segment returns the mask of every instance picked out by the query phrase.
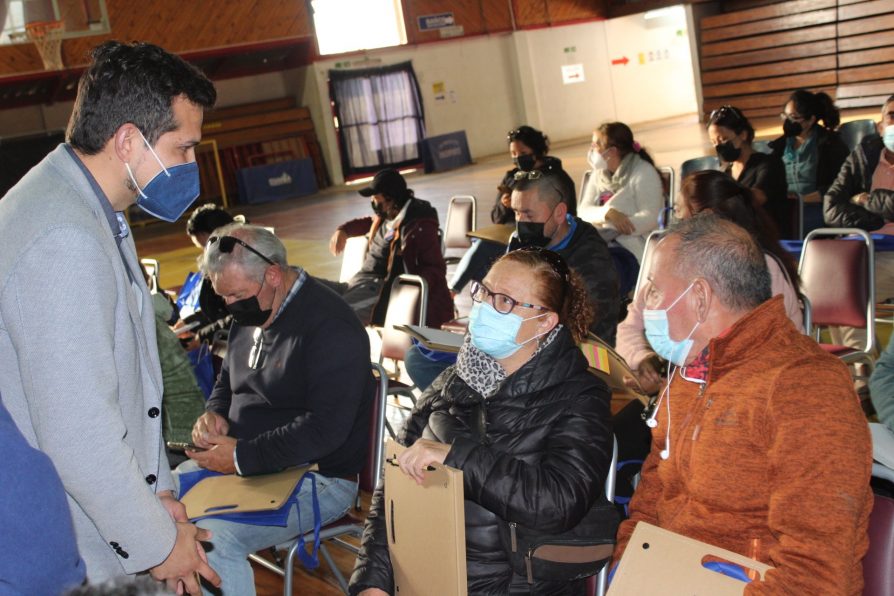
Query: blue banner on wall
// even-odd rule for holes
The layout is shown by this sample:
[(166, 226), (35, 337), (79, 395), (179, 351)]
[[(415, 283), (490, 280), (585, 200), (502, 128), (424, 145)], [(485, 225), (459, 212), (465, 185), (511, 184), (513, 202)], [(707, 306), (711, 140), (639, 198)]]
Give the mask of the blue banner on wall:
[(451, 12), (447, 12), (443, 13), (418, 16), (417, 18), (419, 29), (422, 31), (426, 31), (446, 28), (455, 26), (454, 14)]

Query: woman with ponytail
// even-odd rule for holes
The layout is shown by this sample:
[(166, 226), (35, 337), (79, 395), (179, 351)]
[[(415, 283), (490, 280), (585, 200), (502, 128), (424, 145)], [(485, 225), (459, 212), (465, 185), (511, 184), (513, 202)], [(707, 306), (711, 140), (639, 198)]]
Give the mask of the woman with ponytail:
[(601, 125), (593, 133), (588, 162), (593, 169), (582, 195), (579, 210), (579, 216), (597, 227), (607, 241), (613, 241), (633, 254), (638, 262), (642, 257), (646, 237), (658, 227), (658, 218), (664, 203), (664, 194), (660, 176), (650, 155), (634, 138), (633, 132), (627, 125), (619, 122), (609, 122)]
[[(598, 500), (604, 499), (604, 484), (611, 460), (610, 394), (605, 384), (587, 371), (587, 363), (576, 342), (586, 334), (592, 312), (584, 282), (557, 253), (542, 248), (524, 248), (508, 253), (496, 262), (482, 282), (473, 284), (473, 308), (467, 335), (455, 365), (443, 372), (419, 399), (398, 440), (410, 448), (399, 457), (400, 470), (420, 482), (430, 464), (444, 464), (464, 471), (468, 593), (473, 594), (585, 594), (583, 580), (565, 582), (537, 580), (530, 586), (524, 576), (513, 571), (505, 531), (511, 522), (533, 531), (560, 535), (575, 527)], [(379, 595), (393, 592), (392, 570), (385, 525), (383, 486), (374, 494), (350, 588), (350, 594)]]
[(791, 94), (780, 115), (783, 122), (783, 135), (770, 143), (773, 154), (781, 159), (785, 166), (788, 194), (791, 199), (797, 200), (800, 195), (805, 201), (804, 232), (823, 226), (822, 198), (834, 181), (849, 153), (848, 148), (836, 131), (840, 121), (839, 112), (831, 97), (823, 92), (813, 93), (806, 90), (797, 90)]

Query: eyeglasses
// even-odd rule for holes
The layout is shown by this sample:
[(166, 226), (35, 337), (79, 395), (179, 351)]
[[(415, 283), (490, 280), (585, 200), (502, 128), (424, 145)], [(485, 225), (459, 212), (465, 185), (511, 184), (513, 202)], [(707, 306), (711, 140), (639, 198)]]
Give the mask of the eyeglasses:
[(801, 122), (805, 120), (805, 118), (796, 114), (790, 114), (780, 113), (779, 116), (782, 121), (789, 120), (793, 122)]
[(506, 294), (493, 292), (481, 283), (474, 280), (471, 284), (471, 296), (473, 301), (479, 303), (489, 299), (491, 304), (498, 313), (503, 314), (509, 314), (517, 306), (545, 311), (551, 310), (546, 307), (518, 301)]
[(260, 258), (271, 265), (276, 265), (275, 262), (252, 247), (241, 239), (231, 236), (211, 236), (208, 241), (208, 245), (209, 247), (217, 243), (221, 253), (229, 254), (233, 252), (236, 244), (240, 245)]

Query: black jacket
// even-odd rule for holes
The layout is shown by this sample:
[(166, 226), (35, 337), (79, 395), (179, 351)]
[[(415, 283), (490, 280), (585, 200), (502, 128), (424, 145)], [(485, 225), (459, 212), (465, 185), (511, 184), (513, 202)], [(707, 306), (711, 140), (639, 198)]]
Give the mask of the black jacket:
[[(590, 331), (614, 347), (620, 307), (619, 280), (608, 246), (594, 226), (588, 222), (575, 217), (577, 227), (573, 236), (565, 247), (555, 251), (567, 260), (569, 266), (581, 275), (586, 286), (594, 314), (593, 320), (590, 326)], [(508, 251), (516, 250), (522, 246), (516, 235), (512, 237)]]
[[(817, 154), (817, 164), (816, 181), (817, 191), (821, 197), (825, 194), (834, 181), (849, 153), (847, 146), (836, 131), (831, 131), (824, 127), (816, 125), (815, 127)], [(768, 144), (772, 150), (772, 155), (777, 156), (781, 161), (786, 147), (786, 136), (781, 136)]]
[[(459, 378), (453, 367), (442, 373), (420, 399), (398, 440), (405, 445), (411, 445), (420, 437), (453, 444), (444, 464), (463, 471), (465, 497), (466, 547), (469, 594), (583, 594), (583, 584), (535, 584), (531, 593), (524, 578), (513, 574), (499, 536), (498, 524), (513, 521), (527, 527), (550, 532), (561, 532), (573, 528), (602, 494), (611, 457), (610, 394), (605, 384), (587, 371), (586, 361), (567, 330), (562, 329), (553, 342), (507, 379), (497, 393), (486, 400)], [(373, 586), (393, 593), (393, 580), (386, 535), (382, 488), (375, 492), (350, 587), (351, 595)]]
[[(874, 230), (883, 226), (886, 220), (894, 220), (894, 191), (878, 189), (870, 192), (873, 174), (879, 162), (884, 145), (881, 138), (877, 133), (863, 138), (860, 144), (848, 157), (841, 168), (835, 181), (824, 196), (823, 205), (824, 221), (828, 227), (855, 227), (867, 230)], [(861, 193), (869, 193), (871, 199), (865, 208), (851, 203), (851, 198)]]
[(206, 409), (224, 416), (230, 422), (229, 435), (237, 439), (236, 456), (243, 476), (268, 473), (309, 462), (317, 463), (321, 474), (335, 478), (359, 473), (363, 467), (368, 449), (369, 413), (375, 384), (370, 367), (368, 336), (351, 308), (333, 292), (309, 275), (303, 285), (262, 335), (263, 365), (254, 370), (248, 366), (248, 358), (253, 349), (255, 327), (245, 327), (234, 323), (229, 334), (227, 355)]

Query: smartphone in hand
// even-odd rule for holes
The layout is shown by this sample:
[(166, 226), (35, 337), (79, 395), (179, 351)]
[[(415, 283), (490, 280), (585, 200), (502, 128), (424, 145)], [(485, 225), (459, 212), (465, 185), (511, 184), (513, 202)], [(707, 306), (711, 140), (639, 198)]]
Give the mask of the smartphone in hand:
[(188, 442), (182, 442), (168, 441), (166, 444), (168, 448), (173, 451), (178, 451), (183, 452), (187, 450), (191, 451), (200, 452), (208, 450)]

